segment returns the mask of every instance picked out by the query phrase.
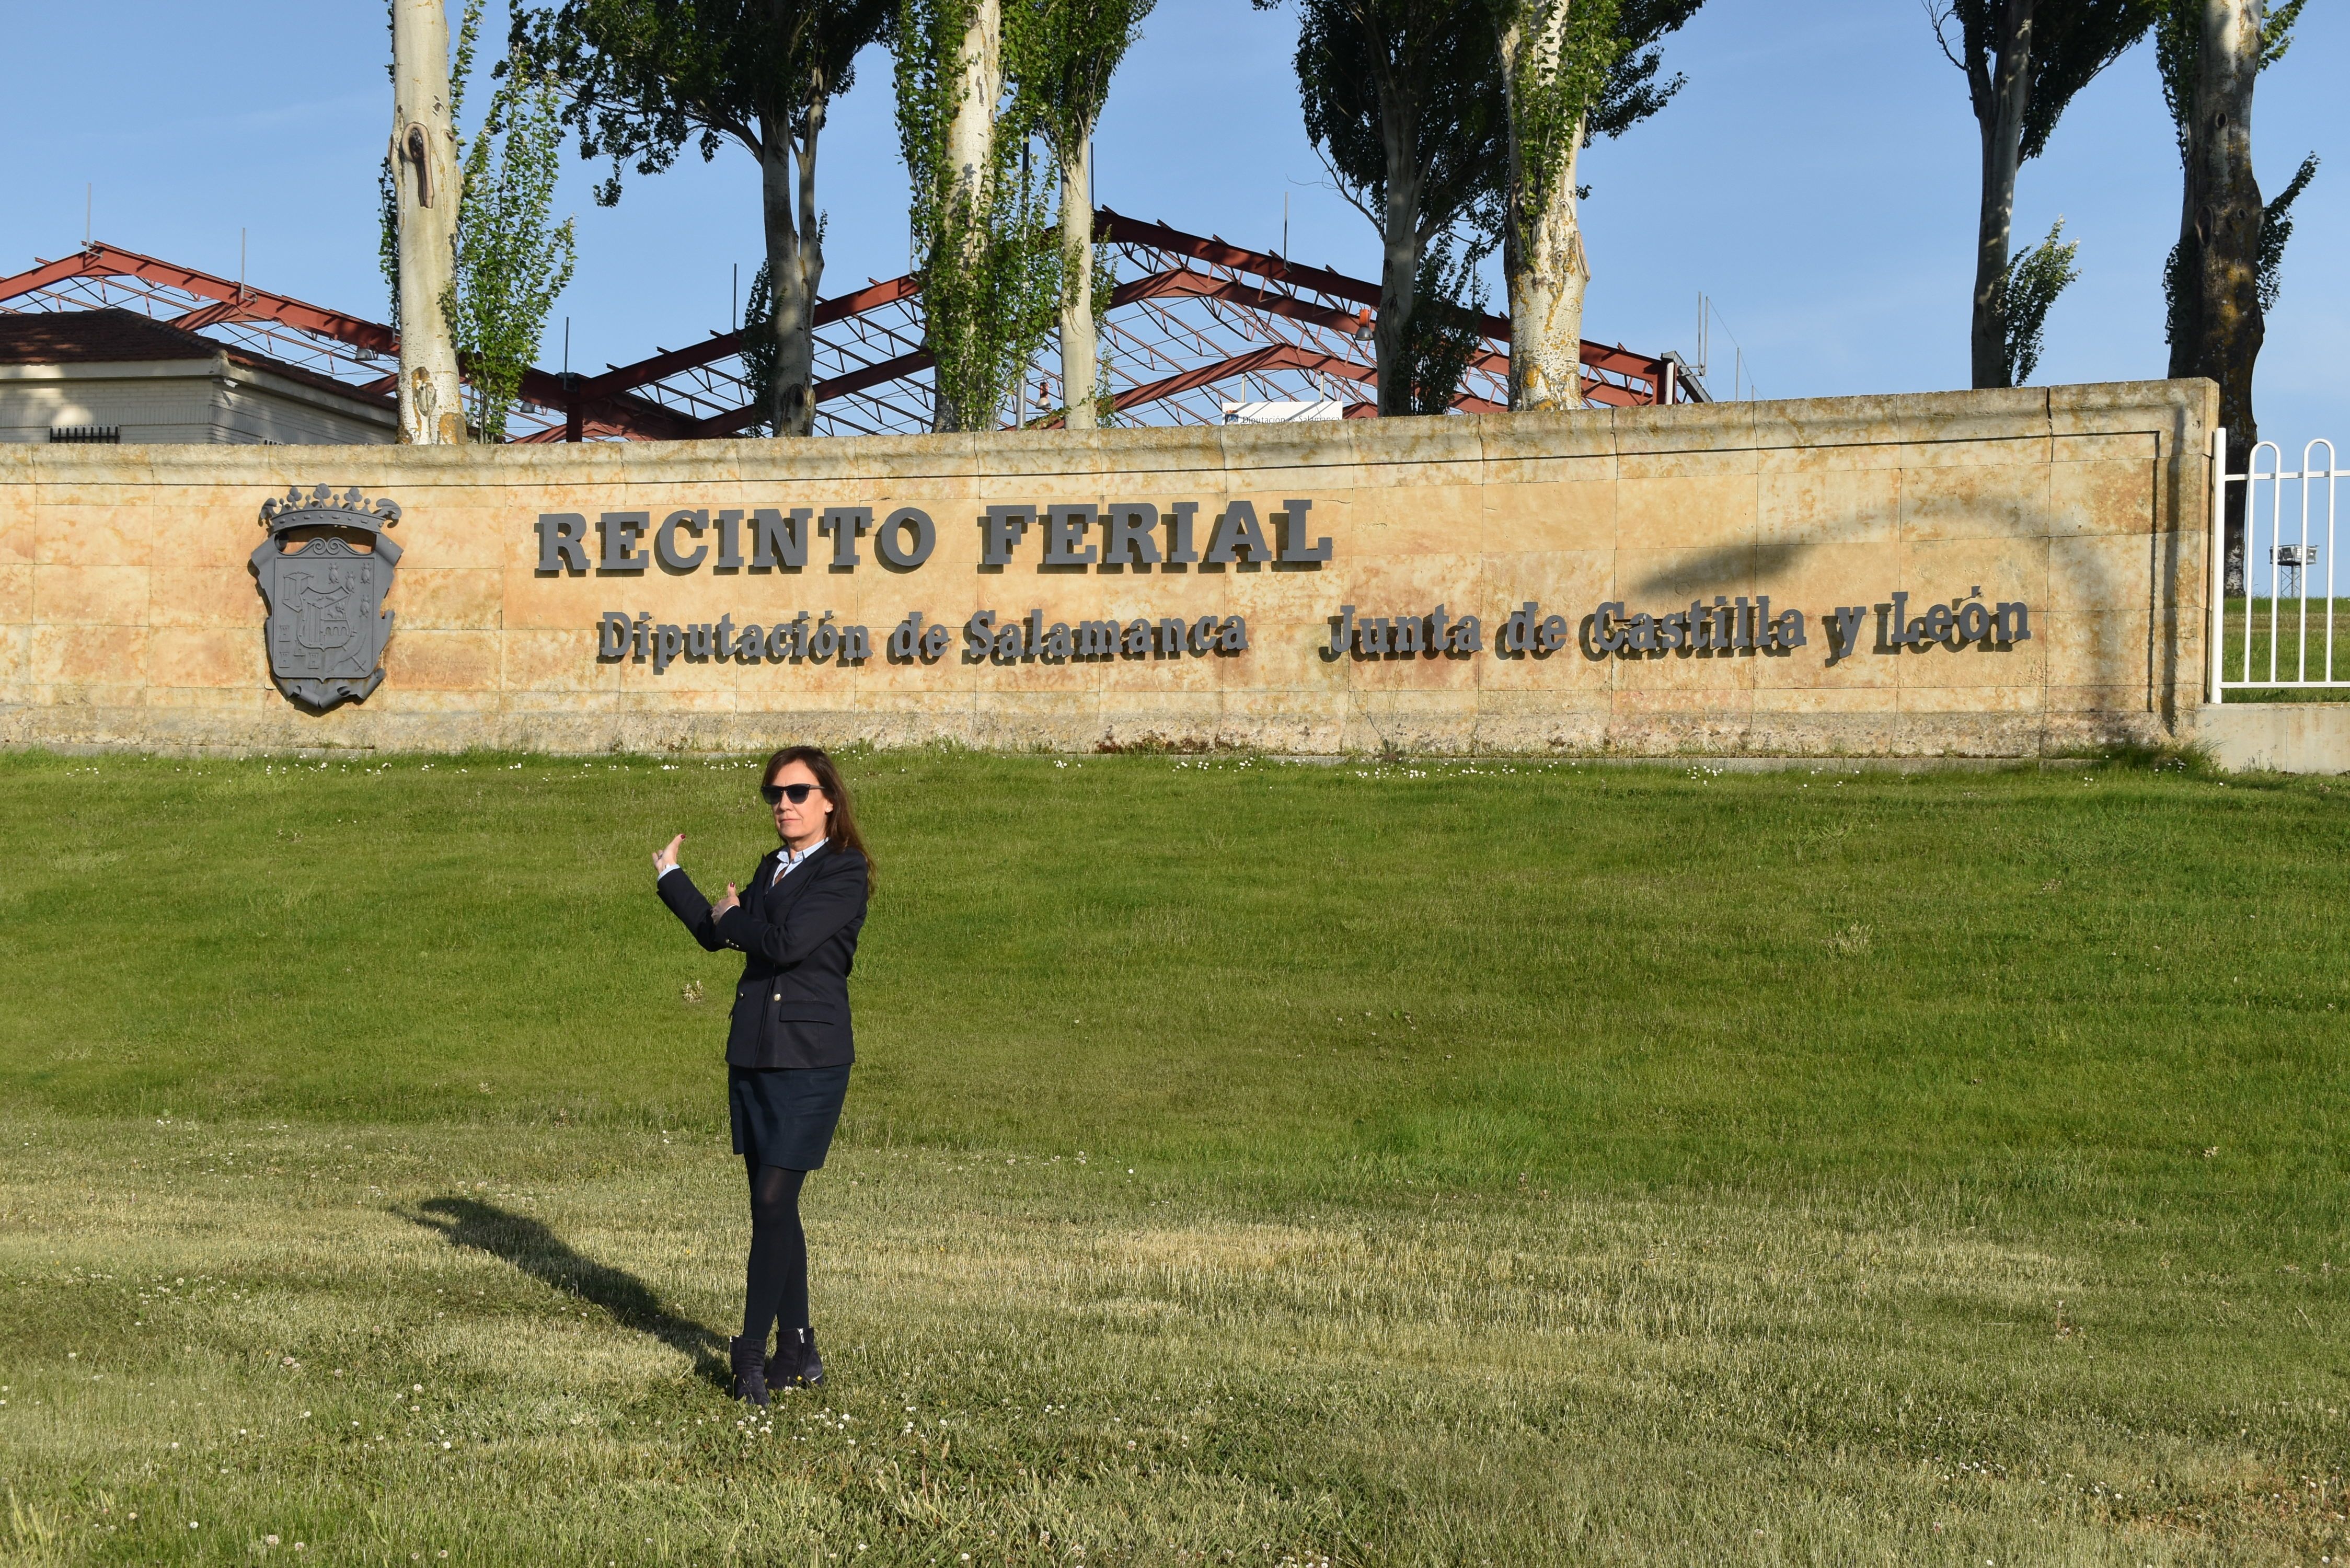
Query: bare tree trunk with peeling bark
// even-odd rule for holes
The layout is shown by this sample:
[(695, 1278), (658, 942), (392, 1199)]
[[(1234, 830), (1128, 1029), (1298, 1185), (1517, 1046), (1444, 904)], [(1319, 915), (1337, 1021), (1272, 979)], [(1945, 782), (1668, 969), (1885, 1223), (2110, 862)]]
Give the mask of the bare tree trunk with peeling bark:
[(1576, 198), (1579, 153), (1586, 131), (1586, 117), (1575, 115), (1562, 149), (1547, 150), (1529, 130), (1525, 87), (1529, 75), (1557, 71), (1566, 52), (1570, 0), (1551, 0), (1551, 4), (1516, 7), (1498, 33), (1503, 86), (1509, 115), (1511, 171), (1505, 255), (1512, 327), (1509, 385), (1511, 406), (1514, 410), (1578, 409), (1584, 406), (1580, 369), (1581, 326), (1590, 273), (1580, 234)]
[(450, 99), (448, 22), (441, 0), (396, 0), (392, 6), (395, 105), (391, 153), (395, 189), (400, 322), (400, 357), (398, 392), (400, 441), (408, 444), (463, 444), (468, 440), (451, 315), (455, 287), (454, 240), (462, 180)]
[(1059, 161), (1061, 243), (1069, 274), (1059, 307), (1057, 327), (1065, 407), (1064, 428), (1071, 431), (1097, 429), (1096, 387), (1098, 375), (1093, 289), (1093, 220), (1089, 136), (1061, 151)]

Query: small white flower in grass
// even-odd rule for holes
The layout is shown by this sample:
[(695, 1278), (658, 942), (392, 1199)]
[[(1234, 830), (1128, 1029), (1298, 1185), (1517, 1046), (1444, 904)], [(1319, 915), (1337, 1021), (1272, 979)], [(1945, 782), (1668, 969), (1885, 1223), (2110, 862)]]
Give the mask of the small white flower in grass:
[(265, 1544), (273, 1547), (280, 1544), (280, 1538), (274, 1533), (265, 1535), (264, 1539)]

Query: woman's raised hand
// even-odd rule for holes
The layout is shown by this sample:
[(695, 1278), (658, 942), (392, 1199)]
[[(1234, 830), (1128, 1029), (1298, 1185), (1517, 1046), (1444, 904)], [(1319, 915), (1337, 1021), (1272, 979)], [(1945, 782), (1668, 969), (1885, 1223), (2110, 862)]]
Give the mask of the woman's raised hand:
[(680, 851), (685, 836), (681, 832), (664, 848), (655, 853), (653, 857), (657, 878), (678, 865)]

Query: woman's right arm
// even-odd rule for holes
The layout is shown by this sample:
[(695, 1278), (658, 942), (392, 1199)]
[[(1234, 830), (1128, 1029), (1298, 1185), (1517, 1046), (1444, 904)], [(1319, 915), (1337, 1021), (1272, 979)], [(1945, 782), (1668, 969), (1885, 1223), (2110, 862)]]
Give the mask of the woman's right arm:
[(707, 951), (717, 951), (728, 945), (717, 934), (710, 903), (693, 885), (689, 875), (679, 867), (678, 857), (684, 836), (681, 833), (654, 857), (659, 897)]

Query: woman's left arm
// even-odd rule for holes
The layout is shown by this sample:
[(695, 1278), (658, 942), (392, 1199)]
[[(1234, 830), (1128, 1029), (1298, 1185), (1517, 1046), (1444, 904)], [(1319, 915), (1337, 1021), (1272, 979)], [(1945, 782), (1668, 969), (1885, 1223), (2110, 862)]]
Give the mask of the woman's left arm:
[(753, 905), (737, 904), (716, 920), (717, 934), (730, 945), (761, 955), (778, 969), (795, 966), (866, 910), (868, 882), (866, 864), (860, 856), (822, 855), (809, 873), (818, 879), (794, 902), (781, 925), (761, 920)]

